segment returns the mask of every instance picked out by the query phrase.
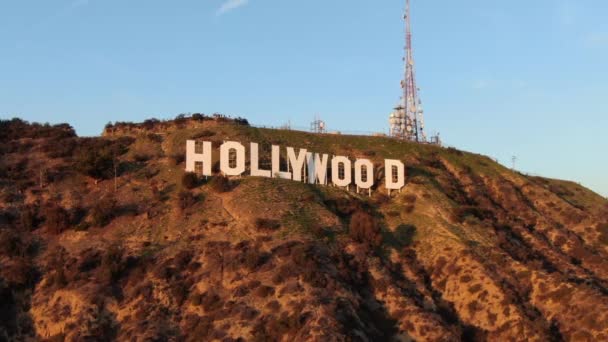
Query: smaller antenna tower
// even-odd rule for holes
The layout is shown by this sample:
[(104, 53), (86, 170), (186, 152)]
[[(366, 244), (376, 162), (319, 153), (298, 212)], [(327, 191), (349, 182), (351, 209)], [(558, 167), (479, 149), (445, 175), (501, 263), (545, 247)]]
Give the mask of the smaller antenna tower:
[(311, 132), (316, 133), (322, 134), (327, 132), (326, 129), (326, 123), (317, 116), (315, 116), (315, 118), (313, 122), (311, 124), (311, 129), (310, 127)]

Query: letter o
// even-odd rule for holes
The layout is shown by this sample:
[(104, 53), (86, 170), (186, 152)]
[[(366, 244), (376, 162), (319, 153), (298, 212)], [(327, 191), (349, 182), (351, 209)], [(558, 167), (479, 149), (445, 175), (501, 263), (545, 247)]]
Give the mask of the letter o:
[[(229, 141), (221, 145), (220, 151), (220, 169), (225, 175), (230, 176), (238, 176), (242, 175), (245, 171), (245, 149), (243, 145), (237, 142)], [(231, 168), (230, 164), (230, 151), (232, 150), (236, 151), (236, 166)]]
[[(357, 159), (354, 165), (355, 177), (355, 182), (358, 187), (362, 189), (368, 189), (372, 187), (374, 183), (374, 168), (372, 162), (366, 159)], [(365, 181), (363, 181), (362, 172), (363, 168), (367, 169), (366, 170), (367, 176)]]
[[(352, 181), (351, 166), (351, 161), (347, 157), (341, 156), (337, 156), (332, 159), (332, 181), (336, 186), (345, 187), (350, 185)], [(344, 178), (340, 179), (339, 170), (340, 164), (342, 164), (344, 171)]]

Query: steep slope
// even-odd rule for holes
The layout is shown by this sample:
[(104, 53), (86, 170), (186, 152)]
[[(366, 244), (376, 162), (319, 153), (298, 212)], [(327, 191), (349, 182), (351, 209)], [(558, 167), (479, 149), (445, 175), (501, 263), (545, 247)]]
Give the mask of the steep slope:
[[(514, 173), (482, 155), (376, 137), (317, 135), (300, 132), (251, 128), (244, 121), (195, 116), (172, 121), (109, 125), (101, 138), (77, 138), (69, 126), (31, 125), (17, 120), (0, 122), (0, 202), (0, 339), (29, 340), (243, 340), (434, 340), (552, 340), (593, 341), (608, 340), (608, 201), (577, 184)], [(255, 178), (193, 180), (184, 175), (185, 140), (204, 139), (218, 145), (225, 140), (298, 147), (318, 152), (368, 158), (380, 166), (385, 158), (404, 160), (407, 166), (407, 187), (389, 198), (381, 185), (371, 198), (342, 189), (277, 179)]]

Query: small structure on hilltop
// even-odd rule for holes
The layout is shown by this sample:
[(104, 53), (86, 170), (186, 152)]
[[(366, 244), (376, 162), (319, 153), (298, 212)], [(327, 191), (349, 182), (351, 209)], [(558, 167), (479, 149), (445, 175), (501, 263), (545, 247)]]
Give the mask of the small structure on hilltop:
[(310, 131), (314, 133), (321, 133), (319, 134), (327, 133), (326, 127), (326, 123), (317, 116), (315, 116), (315, 118), (313, 122), (311, 124)]

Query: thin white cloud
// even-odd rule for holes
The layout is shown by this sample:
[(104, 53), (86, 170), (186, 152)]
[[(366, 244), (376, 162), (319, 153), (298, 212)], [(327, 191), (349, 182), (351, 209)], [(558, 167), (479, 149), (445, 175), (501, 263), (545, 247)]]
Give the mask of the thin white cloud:
[(248, 4), (250, 0), (226, 0), (220, 7), (216, 12), (216, 15), (219, 16), (244, 6)]

